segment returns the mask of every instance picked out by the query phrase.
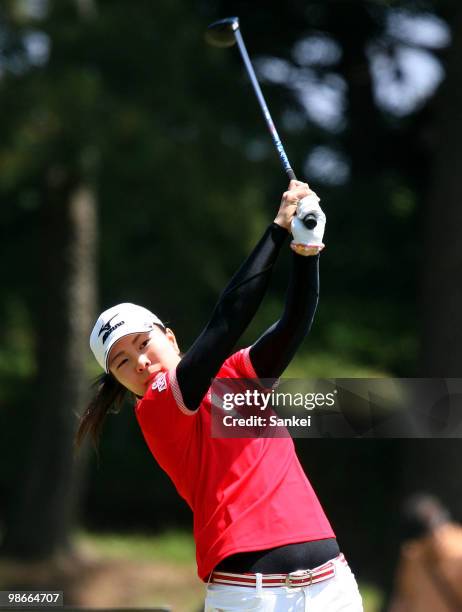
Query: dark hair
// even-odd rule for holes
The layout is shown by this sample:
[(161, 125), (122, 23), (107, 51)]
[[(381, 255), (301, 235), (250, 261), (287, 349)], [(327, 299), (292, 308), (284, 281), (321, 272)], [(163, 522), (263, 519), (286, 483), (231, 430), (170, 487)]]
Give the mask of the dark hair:
[[(131, 393), (109, 372), (101, 375), (92, 383), (92, 388), (96, 390), (96, 394), (88, 405), (84, 413), (79, 417), (80, 421), (74, 440), (74, 448), (76, 452), (83, 443), (85, 437), (90, 434), (95, 450), (97, 451), (100, 436), (104, 423), (106, 417), (108, 413), (119, 413), (121, 409), (123, 402), (127, 394), (135, 399), (135, 395)], [(154, 323), (165, 335), (167, 329), (162, 325)]]
[(100, 436), (105, 419), (108, 413), (118, 413), (128, 391), (111, 373), (102, 373), (91, 386), (97, 391), (88, 405), (85, 411), (80, 417), (79, 425), (75, 436), (74, 443), (75, 450), (79, 449), (85, 437), (90, 434), (94, 447), (97, 451)]

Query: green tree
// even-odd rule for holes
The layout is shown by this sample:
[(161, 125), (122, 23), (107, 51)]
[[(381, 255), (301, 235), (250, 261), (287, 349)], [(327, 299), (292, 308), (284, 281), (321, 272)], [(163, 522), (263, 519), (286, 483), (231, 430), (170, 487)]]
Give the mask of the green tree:
[[(96, 200), (91, 166), (85, 167), (84, 158), (92, 140), (72, 139), (73, 122), (80, 119), (79, 102), (69, 109), (70, 84), (66, 74), (57, 68), (52, 55), (47, 64), (48, 74), (34, 69), (23, 47), (24, 68), (18, 76), (5, 79), (3, 91), (8, 99), (9, 87), (26, 105), (13, 115), (10, 148), (4, 155), (20, 177), (28, 178), (34, 186), (39, 208), (37, 217), (38, 253), (35, 262), (38, 278), (34, 317), (36, 324), (36, 364), (35, 396), (30, 408), (37, 414), (28, 415), (34, 423), (29, 452), (23, 467), (22, 485), (17, 491), (3, 546), (3, 554), (23, 558), (46, 558), (71, 551), (70, 531), (75, 522), (78, 496), (85, 465), (85, 456), (78, 462), (74, 462), (72, 448), (76, 414), (80, 412), (87, 396), (86, 353), (86, 332), (95, 313), (96, 235)], [(26, 34), (22, 33), (27, 16), (12, 2), (9, 6), (9, 26), (19, 40), (27, 42)], [(77, 17), (85, 22), (89, 3), (76, 2)], [(74, 83), (75, 93), (86, 88), (85, 79), (77, 78)], [(59, 58), (59, 41), (54, 38), (55, 52)]]

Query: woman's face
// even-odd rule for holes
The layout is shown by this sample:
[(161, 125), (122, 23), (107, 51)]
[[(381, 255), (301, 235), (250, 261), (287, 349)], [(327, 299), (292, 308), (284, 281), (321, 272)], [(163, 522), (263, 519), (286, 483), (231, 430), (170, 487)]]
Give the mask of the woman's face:
[(175, 367), (180, 360), (179, 350), (173, 332), (167, 328), (165, 333), (156, 325), (152, 331), (132, 334), (125, 336), (117, 341), (110, 350), (108, 363), (110, 372), (126, 388), (138, 396), (143, 396), (151, 383), (159, 372), (168, 370)]

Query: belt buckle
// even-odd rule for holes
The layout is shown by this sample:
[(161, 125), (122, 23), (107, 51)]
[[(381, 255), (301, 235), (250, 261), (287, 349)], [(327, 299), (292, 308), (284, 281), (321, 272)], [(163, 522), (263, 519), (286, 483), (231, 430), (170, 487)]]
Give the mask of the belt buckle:
[(286, 575), (285, 582), (286, 587), (292, 588), (296, 588), (301, 585), (293, 585), (292, 580), (298, 579), (302, 580), (309, 579), (309, 583), (302, 586), (311, 586), (313, 579), (313, 574), (312, 570), (298, 570), (290, 573)]

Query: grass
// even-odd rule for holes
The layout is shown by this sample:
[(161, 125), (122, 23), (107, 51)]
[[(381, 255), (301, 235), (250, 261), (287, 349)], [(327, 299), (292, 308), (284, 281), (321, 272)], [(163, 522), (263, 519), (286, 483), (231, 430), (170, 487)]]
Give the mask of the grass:
[(134, 534), (126, 535), (115, 533), (100, 533), (96, 534), (80, 531), (76, 537), (76, 542), (85, 547), (89, 547), (99, 554), (115, 559), (123, 559), (127, 560), (161, 562), (165, 561), (186, 565), (195, 563), (195, 545), (192, 537), (185, 532), (179, 531), (168, 531), (159, 535)]
[(379, 589), (373, 585), (361, 583), (360, 582), (359, 587), (363, 601), (364, 608), (364, 612), (379, 612), (382, 608), (383, 599), (383, 595)]

